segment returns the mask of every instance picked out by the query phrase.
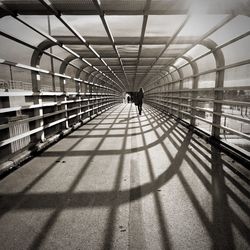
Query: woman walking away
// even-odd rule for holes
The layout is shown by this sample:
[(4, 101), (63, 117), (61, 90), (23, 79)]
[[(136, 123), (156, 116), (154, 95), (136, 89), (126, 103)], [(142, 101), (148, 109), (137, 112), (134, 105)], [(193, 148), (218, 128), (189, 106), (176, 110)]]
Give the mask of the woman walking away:
[(138, 105), (139, 115), (141, 115), (143, 101), (144, 95), (143, 89), (141, 87), (138, 93), (137, 92), (137, 97)]

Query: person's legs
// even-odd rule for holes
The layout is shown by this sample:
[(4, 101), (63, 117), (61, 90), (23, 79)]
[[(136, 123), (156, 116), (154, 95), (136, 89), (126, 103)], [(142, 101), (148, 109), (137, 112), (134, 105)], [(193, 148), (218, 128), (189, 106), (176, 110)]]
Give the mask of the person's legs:
[(141, 115), (142, 107), (142, 103), (139, 102), (138, 105), (138, 110), (140, 115)]

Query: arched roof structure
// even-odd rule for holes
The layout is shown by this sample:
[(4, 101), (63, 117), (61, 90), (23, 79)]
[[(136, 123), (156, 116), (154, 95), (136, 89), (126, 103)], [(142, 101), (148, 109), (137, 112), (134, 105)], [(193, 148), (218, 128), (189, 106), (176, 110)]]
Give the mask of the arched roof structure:
[[(0, 78), (5, 87), (8, 81), (14, 86), (16, 81), (35, 93), (45, 91), (61, 93), (67, 97), (67, 93), (86, 94), (90, 95), (101, 90), (115, 95), (120, 100), (125, 92), (134, 92), (143, 86), (147, 103), (163, 110), (202, 130), (210, 136), (234, 145), (249, 145), (249, 117), (250, 41), (250, 18), (250, 3), (246, 0), (215, 1), (179, 0), (94, 0), (83, 1), (31, 0), (21, 1), (1, 0), (0, 5), (0, 71)], [(240, 128), (237, 122), (241, 122)]]

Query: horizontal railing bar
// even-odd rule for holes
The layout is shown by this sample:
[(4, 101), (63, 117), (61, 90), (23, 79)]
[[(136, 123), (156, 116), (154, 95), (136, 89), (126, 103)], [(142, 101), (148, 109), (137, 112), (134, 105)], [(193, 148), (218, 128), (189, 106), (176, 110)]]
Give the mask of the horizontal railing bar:
[(235, 120), (238, 120), (246, 123), (250, 123), (250, 119), (248, 118), (246, 118), (238, 116), (225, 113), (224, 112), (222, 113), (212, 112), (214, 111), (205, 108), (197, 107), (193, 107), (190, 105), (186, 104), (182, 104), (174, 102), (164, 100), (156, 99), (160, 102), (168, 103), (173, 104), (180, 106), (186, 107), (194, 110), (199, 111), (199, 110), (220, 116), (231, 118)]
[[(31, 135), (39, 132), (50, 127), (54, 126), (58, 124), (66, 121), (73, 118), (74, 117), (76, 117), (80, 115), (85, 114), (94, 110), (99, 109), (108, 105), (116, 103), (117, 102), (112, 101), (107, 103), (93, 108), (94, 109), (90, 109), (80, 112), (79, 114), (75, 114), (72, 116), (63, 118), (59, 120), (52, 122), (49, 123), (43, 126), (41, 126), (37, 128), (13, 137), (0, 141), (0, 147), (4, 146), (11, 143), (15, 141)], [(65, 110), (63, 111), (67, 112), (67, 110)], [(80, 108), (79, 106), (78, 108)]]
[(218, 128), (231, 132), (234, 134), (239, 135), (239, 136), (244, 138), (250, 140), (250, 135), (246, 134), (230, 128), (222, 125), (218, 125), (213, 123), (212, 122), (205, 119), (196, 115), (191, 115), (191, 114), (184, 111), (180, 110), (177, 109), (163, 104), (158, 102), (153, 101), (149, 101), (151, 102), (166, 108), (172, 110), (182, 113), (184, 113), (184, 114), (197, 119), (202, 120), (202, 121), (211, 125)]

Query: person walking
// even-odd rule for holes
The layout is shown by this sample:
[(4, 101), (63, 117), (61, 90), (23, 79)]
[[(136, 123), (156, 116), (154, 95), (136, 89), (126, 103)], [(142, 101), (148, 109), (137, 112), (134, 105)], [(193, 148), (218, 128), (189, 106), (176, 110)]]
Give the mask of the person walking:
[(142, 109), (143, 100), (144, 96), (144, 93), (142, 88), (141, 87), (137, 94), (137, 98), (138, 106), (139, 115), (141, 115)]
[(127, 103), (130, 103), (130, 99), (131, 101), (129, 94), (127, 97)]

